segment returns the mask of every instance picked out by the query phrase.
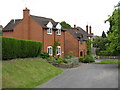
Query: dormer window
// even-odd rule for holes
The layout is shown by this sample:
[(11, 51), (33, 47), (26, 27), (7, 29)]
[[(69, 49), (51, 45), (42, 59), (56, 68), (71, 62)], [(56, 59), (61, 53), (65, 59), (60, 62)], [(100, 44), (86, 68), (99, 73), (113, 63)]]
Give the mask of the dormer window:
[(53, 25), (50, 21), (47, 25), (48, 29), (47, 30), (47, 34), (52, 34), (52, 31)]
[(47, 30), (47, 34), (52, 34), (52, 28), (48, 28)]
[(62, 27), (59, 22), (56, 26), (57, 30), (56, 33), (57, 35), (61, 35), (61, 29)]
[(56, 31), (57, 35), (61, 35), (61, 29), (59, 29)]

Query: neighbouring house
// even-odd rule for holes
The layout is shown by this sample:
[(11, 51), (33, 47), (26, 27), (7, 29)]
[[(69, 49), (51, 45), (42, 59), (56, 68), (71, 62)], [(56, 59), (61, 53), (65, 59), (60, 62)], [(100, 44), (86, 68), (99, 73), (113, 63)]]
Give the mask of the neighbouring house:
[(53, 19), (42, 17), (38, 16), (30, 15), (30, 10), (26, 8), (23, 11), (23, 19), (14, 19), (9, 22), (3, 29), (3, 37), (11, 37), (21, 39), (28, 40), (41, 41), (43, 45), (43, 46), (42, 50), (49, 53), (49, 55), (53, 56), (53, 49), (52, 45), (53, 46), (55, 41), (59, 42), (59, 46), (57, 48), (57, 55), (62, 56), (60, 57), (64, 57), (65, 49), (64, 45), (65, 43), (64, 39), (65, 37), (65, 31), (59, 23), (54, 21)]
[(80, 27), (76, 27), (76, 25), (74, 25), (74, 28), (70, 29), (68, 29), (65, 33), (66, 37), (65, 35), (65, 55), (68, 55), (70, 51), (73, 51), (74, 56), (79, 57), (84, 57), (86, 53), (87, 56), (87, 45), (86, 41), (90, 39), (92, 37), (93, 33), (91, 31), (91, 26), (89, 26), (89, 31), (88, 28), (88, 24), (86, 27), (86, 31), (85, 31)]

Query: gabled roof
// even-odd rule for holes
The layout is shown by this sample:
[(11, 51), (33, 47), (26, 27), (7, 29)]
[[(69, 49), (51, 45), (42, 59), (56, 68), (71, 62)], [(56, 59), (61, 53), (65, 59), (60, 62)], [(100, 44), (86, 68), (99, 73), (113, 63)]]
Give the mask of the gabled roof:
[(38, 16), (30, 15), (30, 17), (31, 17), (37, 22), (44, 28), (47, 28), (46, 24), (47, 25), (50, 21), (53, 25), (54, 28), (57, 24), (58, 23), (53, 20), (54, 19), (42, 17)]
[(3, 32), (12, 31), (13, 31), (13, 28), (22, 20), (20, 19), (13, 19), (3, 28)]
[(69, 29), (68, 32), (69, 32), (78, 40), (83, 40), (84, 41), (88, 40), (87, 33), (81, 28), (77, 29)]
[[(56, 30), (56, 25), (60, 22), (55, 22), (53, 19), (49, 18), (42, 17), (38, 16), (31, 15), (29, 16), (33, 19), (44, 28), (49, 28), (46, 26), (50, 21), (53, 25), (53, 29)], [(12, 20), (3, 28), (3, 32), (8, 31), (13, 31), (13, 29), (15, 26), (16, 25), (23, 19), (14, 19), (16, 20)], [(62, 28), (63, 31), (67, 31), (66, 30)]]
[(77, 30), (80, 31), (81, 34), (88, 35), (86, 31), (84, 31), (81, 27), (77, 27)]
[[(44, 28), (49, 28), (46, 26), (50, 21), (53, 25), (53, 29), (56, 30), (57, 29), (56, 26), (59, 22), (55, 22), (53, 19), (39, 16), (30, 15), (31, 19), (32, 17), (37, 23), (38, 21), (38, 25), (39, 24)], [(62, 28), (63, 31), (67, 31), (66, 30)]]

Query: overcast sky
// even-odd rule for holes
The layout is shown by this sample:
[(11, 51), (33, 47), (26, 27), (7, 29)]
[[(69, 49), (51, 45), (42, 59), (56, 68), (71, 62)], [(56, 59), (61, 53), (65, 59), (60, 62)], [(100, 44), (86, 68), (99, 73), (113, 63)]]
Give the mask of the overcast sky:
[(12, 19), (21, 19), (23, 16), (23, 10), (26, 6), (29, 10), (30, 8), (30, 14), (33, 15), (46, 17), (51, 18), (58, 22), (65, 21), (71, 25), (72, 26), (74, 26), (75, 23), (77, 27), (78, 26), (79, 26), (84, 29), (85, 29), (87, 24), (92, 26), (92, 31), (94, 34), (95, 35), (101, 35), (103, 30), (106, 32), (109, 28), (109, 23), (104, 23), (105, 20), (108, 19), (108, 15), (111, 15), (114, 9), (114, 7), (120, 0), (0, 0), (1, 5), (0, 6), (0, 12), (1, 10), (0, 17), (0, 25), (6, 26), (5, 25)]

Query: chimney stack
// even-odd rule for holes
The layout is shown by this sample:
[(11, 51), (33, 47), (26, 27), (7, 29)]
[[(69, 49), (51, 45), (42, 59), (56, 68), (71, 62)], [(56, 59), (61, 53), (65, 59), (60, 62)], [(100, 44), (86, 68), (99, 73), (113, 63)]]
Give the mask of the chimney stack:
[(76, 29), (76, 25), (74, 23), (74, 29)]
[(86, 31), (88, 35), (88, 25), (86, 25)]
[(26, 8), (23, 10), (23, 30), (22, 30), (24, 34), (23, 37), (25, 39), (29, 40), (30, 38), (30, 32), (29, 29), (30, 31), (29, 27), (30, 28), (29, 24), (29, 20), (30, 16), (29, 18), (30, 12), (29, 14), (30, 10)]
[(29, 16), (30, 14), (30, 10), (26, 8), (23, 10), (23, 18), (25, 18)]
[(91, 35), (92, 33), (92, 28), (93, 27), (89, 26), (89, 31)]

